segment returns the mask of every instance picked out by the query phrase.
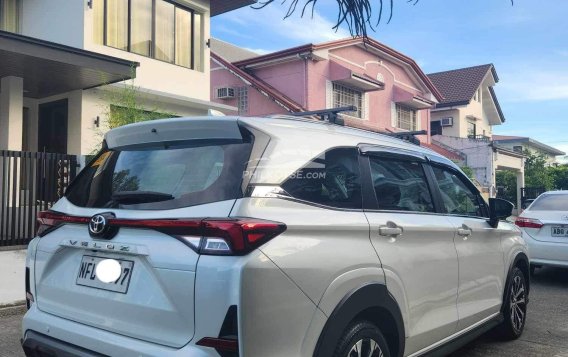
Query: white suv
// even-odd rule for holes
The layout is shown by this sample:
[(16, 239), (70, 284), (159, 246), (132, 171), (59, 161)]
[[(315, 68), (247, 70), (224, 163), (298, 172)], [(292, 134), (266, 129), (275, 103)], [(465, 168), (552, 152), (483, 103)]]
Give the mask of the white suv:
[[(516, 338), (523, 332), (529, 289), (529, 262), (526, 246), (516, 225), (499, 220), (511, 215), (511, 203), (492, 199), (488, 205), (455, 164), (431, 151), (383, 135), (305, 119), (224, 117), (158, 120), (113, 129), (105, 137), (104, 149), (86, 166), (59, 202), (38, 217), (38, 236), (29, 245), (27, 261), (27, 294), (29, 309), (23, 320), (23, 346), (28, 356), (56, 355), (107, 356), (343, 356), (413, 356), (428, 353), (442, 354), (498, 324), (505, 337)], [(119, 267), (111, 281), (103, 273), (102, 265)]]

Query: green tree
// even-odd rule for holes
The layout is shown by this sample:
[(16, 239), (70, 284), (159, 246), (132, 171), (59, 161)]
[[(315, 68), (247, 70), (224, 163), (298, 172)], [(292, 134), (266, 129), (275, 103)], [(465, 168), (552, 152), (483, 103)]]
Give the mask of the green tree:
[(517, 176), (516, 172), (509, 170), (500, 170), (496, 172), (496, 186), (498, 190), (498, 197), (515, 203), (517, 202)]
[(545, 156), (541, 155), (525, 150), (524, 155), (526, 156), (525, 163), (525, 187), (542, 187), (546, 189), (546, 190), (550, 190), (554, 188), (554, 180), (549, 167), (545, 164), (547, 164)]
[(468, 166), (462, 166), (460, 168), (468, 178), (473, 179), (475, 178), (474, 172), (472, 168)]
[(568, 164), (563, 165), (550, 167), (547, 168), (552, 179), (553, 183), (553, 189), (559, 189), (568, 190)]
[[(96, 134), (100, 139), (99, 141), (102, 143), (105, 132), (124, 125), (151, 120), (178, 117), (178, 114), (161, 109), (157, 104), (144, 98), (141, 88), (135, 84), (134, 79), (123, 82), (117, 86), (112, 86), (103, 87), (101, 98), (105, 104), (102, 107), (103, 112), (101, 124)], [(100, 143), (93, 150), (93, 155), (100, 150)], [(132, 78), (135, 78), (135, 68), (132, 68)]]
[[(369, 29), (374, 31), (374, 26), (378, 26), (386, 17), (387, 24), (393, 17), (395, 6), (395, 0), (335, 0), (337, 4), (338, 14), (336, 23), (333, 29), (336, 30), (343, 25), (347, 26), (352, 36), (361, 36), (366, 37)], [(302, 18), (307, 12), (313, 17), (314, 12), (319, 0), (279, 0), (280, 4), (288, 7), (285, 19), (289, 17), (297, 11), (301, 11)], [(255, 9), (261, 9), (277, 1), (274, 0), (264, 0), (259, 2)], [(421, 0), (407, 0), (398, 2), (414, 5), (417, 5)], [(512, 6), (515, 0), (510, 0)]]

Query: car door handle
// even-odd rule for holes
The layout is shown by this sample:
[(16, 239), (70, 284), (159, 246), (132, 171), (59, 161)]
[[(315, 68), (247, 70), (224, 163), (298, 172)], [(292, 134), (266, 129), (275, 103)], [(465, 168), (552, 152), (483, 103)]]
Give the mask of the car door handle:
[(472, 234), (472, 230), (468, 227), (464, 225), (464, 226), (461, 227), (457, 229), (457, 232), (459, 236), (467, 237), (471, 235)]
[(379, 235), (384, 236), (392, 236), (390, 237), (402, 235), (401, 234), (403, 233), (403, 229), (401, 227), (395, 226), (388, 225), (384, 226), (380, 226), (379, 229)]

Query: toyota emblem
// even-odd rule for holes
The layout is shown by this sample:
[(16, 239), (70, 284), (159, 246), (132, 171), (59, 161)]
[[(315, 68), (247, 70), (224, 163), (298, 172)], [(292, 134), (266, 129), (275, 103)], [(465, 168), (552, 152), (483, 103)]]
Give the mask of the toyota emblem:
[(113, 229), (109, 224), (109, 218), (114, 218), (114, 214), (110, 213), (104, 213), (98, 214), (93, 216), (90, 220), (88, 225), (89, 233), (93, 238), (106, 239), (111, 239), (116, 233), (118, 229)]
[(106, 228), (107, 222), (106, 218), (102, 215), (99, 214), (92, 217), (89, 224), (89, 230), (92, 235), (98, 235), (102, 234), (105, 228)]

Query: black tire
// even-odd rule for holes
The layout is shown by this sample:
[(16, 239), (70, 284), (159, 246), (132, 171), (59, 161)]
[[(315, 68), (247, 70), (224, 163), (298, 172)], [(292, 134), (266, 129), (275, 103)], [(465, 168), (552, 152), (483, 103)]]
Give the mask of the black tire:
[[(357, 357), (361, 356), (384, 357), (390, 357), (390, 354), (387, 342), (379, 329), (374, 325), (367, 321), (359, 321), (351, 324), (344, 332), (334, 352), (333, 357)], [(369, 354), (372, 348), (373, 353)]]
[(525, 274), (516, 266), (511, 273), (507, 282), (507, 287), (503, 309), (503, 314), (504, 320), (498, 329), (498, 332), (501, 337), (506, 340), (513, 340), (520, 337), (524, 329), (526, 321), (527, 312), (528, 292)]

